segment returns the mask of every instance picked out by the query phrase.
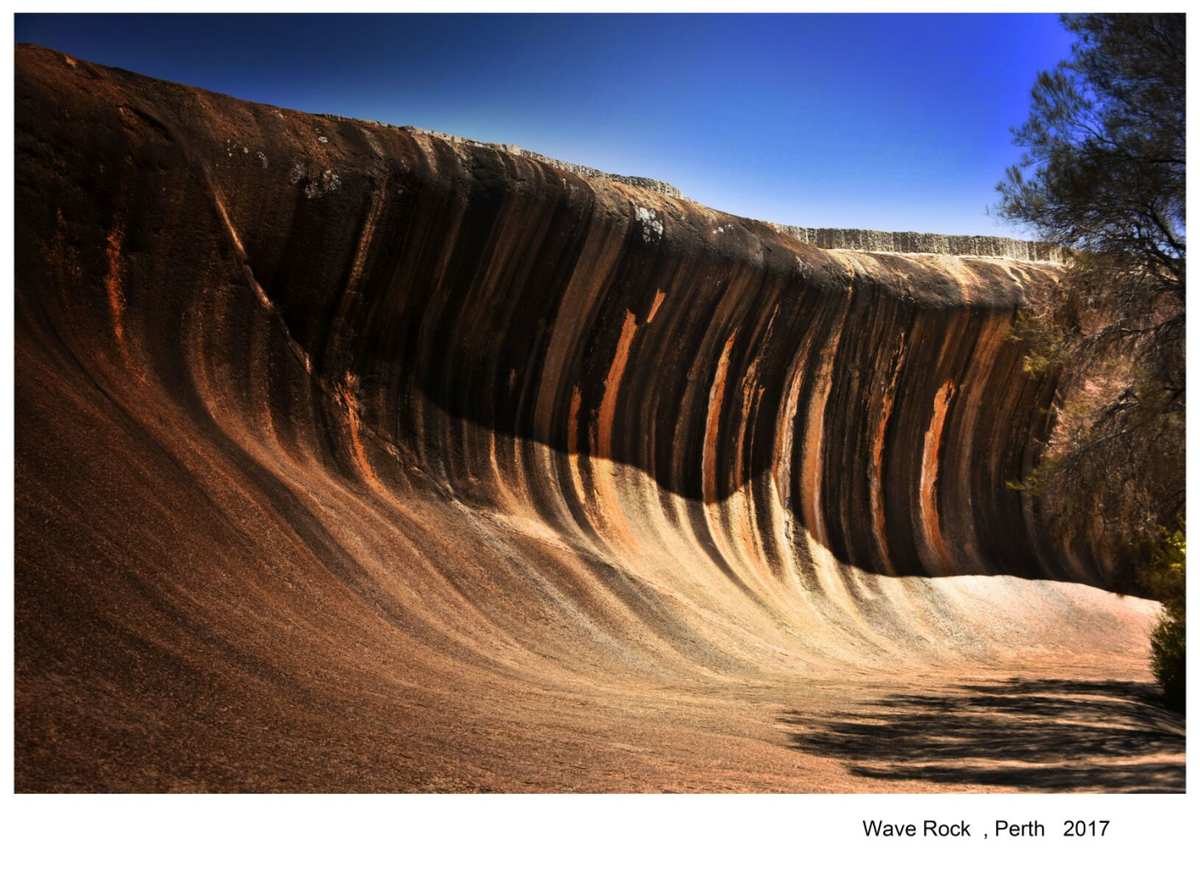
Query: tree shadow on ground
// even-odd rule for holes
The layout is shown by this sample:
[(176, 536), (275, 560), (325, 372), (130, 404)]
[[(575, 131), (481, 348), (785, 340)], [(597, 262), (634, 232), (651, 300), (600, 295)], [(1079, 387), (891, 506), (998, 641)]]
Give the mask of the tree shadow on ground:
[(835, 717), (816, 718), (794, 710), (778, 718), (789, 727), (792, 747), (805, 753), (843, 759), (853, 775), (876, 780), (933, 782), (951, 787), (987, 786), (1038, 791), (1182, 792), (1185, 788), (1184, 718), (1158, 706), (1155, 687), (1137, 682), (1015, 678), (990, 684), (966, 683), (932, 693), (895, 693)]

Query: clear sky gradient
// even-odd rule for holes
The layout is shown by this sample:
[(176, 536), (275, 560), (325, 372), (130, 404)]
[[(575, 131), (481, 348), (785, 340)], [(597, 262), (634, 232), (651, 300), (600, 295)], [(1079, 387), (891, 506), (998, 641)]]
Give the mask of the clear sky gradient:
[(667, 180), (701, 203), (739, 215), (799, 225), (1021, 236), (1024, 232), (988, 215), (1003, 169), (1019, 157), (1009, 130), (1026, 118), (1034, 76), (1068, 55), (1071, 39), (1055, 17), (1046, 15), (186, 15), (25, 15), (16, 16), (16, 40), (44, 45), (96, 62), (284, 107), (413, 125), (521, 147), (606, 170)]

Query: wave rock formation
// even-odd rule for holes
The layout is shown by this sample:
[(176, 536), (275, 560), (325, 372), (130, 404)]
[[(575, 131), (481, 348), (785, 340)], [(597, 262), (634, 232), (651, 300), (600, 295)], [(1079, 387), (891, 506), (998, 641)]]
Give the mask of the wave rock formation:
[(818, 789), (946, 787), (920, 775), (849, 780), (836, 762), (789, 740), (789, 708), (819, 716), (850, 708), (898, 676), (905, 685), (948, 682), (946, 672), (1140, 671), (1155, 605), (1097, 590), (1109, 564), (1086, 535), (1057, 543), (1040, 523), (1037, 501), (1007, 487), (1031, 468), (1050, 426), (1054, 381), (1026, 376), (1010, 324), (1025, 292), (1055, 276), (1054, 254), (1034, 244), (977, 238), (791, 229), (730, 216), (689, 202), (666, 184), (602, 175), (519, 151), (412, 130), (260, 106), (21, 46), (16, 77), (17, 787), (29, 789)]

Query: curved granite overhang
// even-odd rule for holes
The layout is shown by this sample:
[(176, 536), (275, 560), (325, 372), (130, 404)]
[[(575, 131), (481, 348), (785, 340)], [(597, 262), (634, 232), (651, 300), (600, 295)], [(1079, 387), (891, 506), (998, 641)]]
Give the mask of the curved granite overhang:
[[(323, 453), (347, 478), (388, 480), (401, 463), (418, 467), (452, 494), (487, 504), (518, 490), (534, 497), (545, 520), (605, 532), (632, 502), (611, 484), (618, 465), (637, 468), (665, 493), (637, 499), (719, 559), (749, 557), (778, 570), (785, 525), (792, 517), (840, 560), (884, 575), (1002, 573), (1096, 581), (1100, 578), (1086, 546), (1067, 554), (1046, 538), (1033, 501), (1007, 488), (1035, 463), (1053, 395), (1053, 383), (1025, 377), (1021, 347), (1008, 336), (1024, 291), (1053, 277), (1054, 265), (958, 255), (880, 254), (815, 248), (769, 226), (598, 177), (585, 178), (497, 147), (455, 142), (406, 129), (286, 112), (39, 55), (19, 80), (19, 130), (34, 131), (28, 110), (55, 106), (53, 116), (22, 141), (19, 253), (21, 312), (33, 314), (48, 328), (85, 323), (86, 346), (111, 346), (128, 370), (159, 377), (177, 360), (181, 320), (190, 322), (191, 346), (226, 360), (227, 384), (245, 395), (258, 388), (267, 399), (242, 416), (290, 434), (298, 412), (318, 415)], [(67, 240), (102, 265), (90, 269), (69, 303), (43, 296), (62, 287), (63, 263), (43, 260)], [(245, 348), (257, 323), (280, 323), (290, 356), (305, 375), (297, 382), (278, 355)], [(217, 312), (213, 289), (248, 289), (250, 316)], [(740, 495), (741, 503), (717, 517), (706, 506)], [(526, 455), (531, 442), (554, 452), (549, 460)], [(184, 227), (187, 234), (164, 243), (163, 229)], [(367, 453), (360, 439), (370, 433), (381, 445)]]
[[(1103, 583), (1104, 561), (1082, 531), (1065, 545), (1044, 530), (1036, 500), (1008, 487), (1035, 464), (1053, 412), (1055, 379), (1027, 376), (1010, 326), (1026, 292), (1055, 278), (1056, 264), (995, 256), (1031, 246), (968, 240), (993, 256), (828, 249), (802, 240), (815, 236), (717, 212), (638, 179), (619, 180), (509, 149), (378, 124), (296, 113), (158, 81), (31, 47), (18, 47), (16, 77), (17, 718), (19, 788), (341, 788), (369, 777), (370, 789), (544, 786), (537, 760), (559, 738), (564, 758), (595, 749), (580, 707), (599, 708), (668, 754), (696, 743), (724, 758), (731, 710), (762, 701), (745, 720), (772, 721), (780, 684), (817, 671), (876, 671), (957, 661), (1143, 655), (1153, 604), (1052, 580)], [(759, 729), (737, 787), (803, 788)], [(621, 756), (626, 778), (580, 772), (572, 787), (673, 787), (671, 767)], [(963, 241), (868, 236), (881, 247), (920, 241), (949, 253)], [(703, 768), (687, 787), (714, 786), (727, 768)]]

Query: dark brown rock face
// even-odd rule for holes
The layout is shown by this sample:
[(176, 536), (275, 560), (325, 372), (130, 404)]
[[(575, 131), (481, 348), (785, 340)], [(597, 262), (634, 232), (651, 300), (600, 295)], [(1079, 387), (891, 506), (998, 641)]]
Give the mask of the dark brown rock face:
[[(650, 475), (664, 490), (710, 504), (741, 492), (752, 498), (745, 526), (767, 560), (775, 560), (773, 515), (791, 515), (842, 561), (884, 574), (1006, 573), (1087, 579), (1092, 574), (1043, 542), (1032, 505), (1004, 486), (1032, 463), (1052, 391), (1021, 376), (1020, 348), (1005, 338), (1022, 289), (1051, 272), (1043, 266), (973, 258), (827, 253), (752, 223), (634, 188), (588, 179), (477, 144), (464, 147), (400, 129), (290, 113), (109, 72), (89, 85), (90, 67), (39, 55), (56, 76), (21, 81), (21, 307), (51, 325), (84, 321), (132, 367), (177, 361), (181, 318), (211, 310), (213, 288), (244, 288), (279, 325), (307, 380), (306, 407), (320, 409), (326, 453), (352, 478), (412, 461), (455, 493), (489, 500), (508, 482), (535, 479), (516, 449), (532, 440), (563, 454), (545, 516), (564, 506), (581, 519), (594, 505), (596, 460), (628, 464)], [(256, 364), (238, 340), (252, 322), (226, 315), (203, 326), (205, 352), (225, 355), (234, 389), (279, 383), (278, 359)], [(72, 268), (46, 257), (57, 247), (77, 249), (86, 266), (67, 303), (49, 303)], [(364, 460), (354, 433), (371, 433), (388, 444), (387, 464)], [(738, 528), (698, 523), (700, 535)]]
[[(103, 68), (41, 49), (19, 48), (16, 80), (18, 785), (22, 787), (516, 787), (513, 770), (478, 760), (513, 753), (480, 735), (379, 760), (393, 733), (448, 732), (485, 708), (520, 731), (547, 695), (619, 670), (629, 679), (754, 677), (829, 660), (865, 665), (1037, 644), (1044, 628), (1066, 644), (1141, 647), (1146, 613), (1109, 598), (1039, 585), (1039, 625), (1023, 619), (1014, 584), (956, 595), (929, 577), (996, 574), (1098, 583), (1101, 569), (1085, 539), (1065, 549), (1045, 537), (1034, 501), (1005, 487), (1035, 463), (1055, 389), (1026, 375), (1008, 328), (1025, 290), (1051, 277), (1054, 265), (1001, 258), (824, 250), (768, 225), (718, 213), (667, 193), (589, 176), (518, 153), (387, 126), (289, 112)], [(507, 697), (503, 712), (468, 694), (466, 682)], [(322, 758), (320, 770), (299, 760), (298, 739)], [(747, 772), (749, 787), (796, 786)]]

